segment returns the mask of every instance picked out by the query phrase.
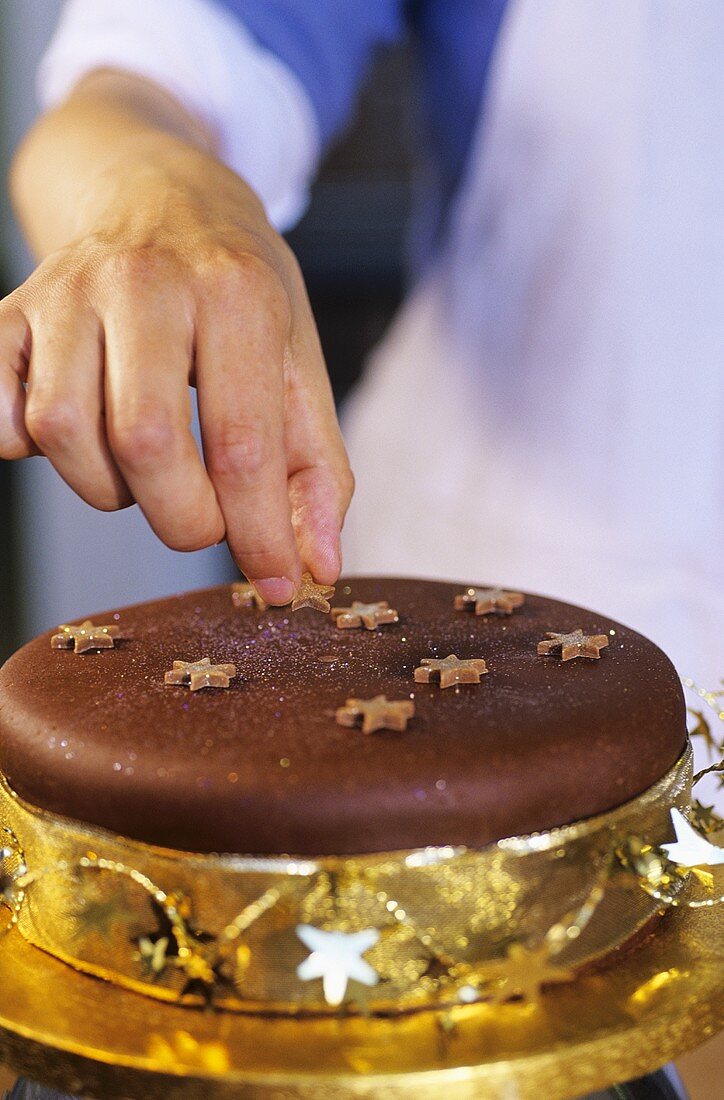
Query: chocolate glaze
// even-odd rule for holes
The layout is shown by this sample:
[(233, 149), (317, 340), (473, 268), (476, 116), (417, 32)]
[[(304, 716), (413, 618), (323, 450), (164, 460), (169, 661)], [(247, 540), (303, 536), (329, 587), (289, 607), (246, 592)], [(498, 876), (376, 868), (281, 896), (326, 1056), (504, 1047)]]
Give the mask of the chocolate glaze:
[[(354, 578), (338, 583), (335, 604), (386, 599), (400, 612), (400, 623), (375, 630), (337, 630), (331, 617), (312, 611), (235, 609), (228, 585), (92, 616), (95, 623), (116, 623), (134, 637), (113, 650), (82, 655), (51, 649), (48, 632), (23, 648), (0, 669), (0, 767), (20, 796), (38, 806), (154, 844), (200, 852), (344, 854), (443, 844), (483, 845), (505, 836), (545, 829), (614, 808), (652, 784), (675, 762), (685, 744), (685, 707), (677, 674), (666, 656), (647, 639), (599, 614), (533, 595), (513, 615), (481, 617), (453, 610), (453, 596), (467, 585), (409, 580)], [(405, 733), (381, 732), (369, 736), (335, 724), (335, 710), (350, 696), (366, 697), (415, 698), (416, 714)], [(451, 654), (486, 658), (489, 671), (479, 685), (450, 688), (413, 683), (412, 672), (422, 658)], [(202, 658), (237, 664), (240, 675), (227, 690), (190, 691), (162, 683), (173, 660)], [(609, 633), (610, 643), (600, 660), (537, 657), (536, 644), (548, 630), (565, 631), (581, 626), (586, 633)]]

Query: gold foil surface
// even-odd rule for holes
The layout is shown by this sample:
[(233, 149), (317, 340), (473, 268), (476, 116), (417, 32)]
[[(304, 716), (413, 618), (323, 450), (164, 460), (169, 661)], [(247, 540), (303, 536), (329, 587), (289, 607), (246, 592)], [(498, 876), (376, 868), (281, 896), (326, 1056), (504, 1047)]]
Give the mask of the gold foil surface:
[[(673, 838), (669, 810), (676, 805), (685, 813), (690, 803), (691, 753), (689, 745), (675, 766), (647, 791), (612, 812), (542, 833), (504, 839), (481, 850), (441, 848), (346, 857), (263, 857), (195, 854), (157, 848), (53, 815), (24, 803), (4, 782), (0, 786), (0, 824), (16, 838), (28, 870), (16, 916), (19, 933), (29, 943), (77, 969), (158, 999), (197, 1006), (210, 999), (216, 1007), (233, 1011), (287, 1014), (329, 1013), (319, 981), (301, 982), (295, 972), (308, 953), (295, 931), (298, 923), (347, 932), (377, 928), (381, 939), (364, 956), (380, 977), (372, 989), (350, 981), (345, 1011), (392, 1015), (408, 1009), (457, 1004), (459, 989), (471, 983), (513, 943), (536, 944), (554, 927), (574, 929), (556, 944), (555, 963), (568, 970), (602, 957), (627, 940), (657, 913), (660, 904), (627, 875), (610, 874), (615, 848), (633, 834), (655, 846)], [(163, 947), (153, 950), (165, 932), (161, 897), (183, 911), (201, 962), (199, 970), (164, 964)], [(225, 935), (225, 958), (211, 976), (208, 946)]]

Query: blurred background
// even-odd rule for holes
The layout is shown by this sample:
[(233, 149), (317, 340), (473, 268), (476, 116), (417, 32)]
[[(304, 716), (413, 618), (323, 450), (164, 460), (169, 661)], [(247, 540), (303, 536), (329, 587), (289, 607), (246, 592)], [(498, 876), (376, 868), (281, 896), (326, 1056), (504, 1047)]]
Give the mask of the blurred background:
[[(365, 355), (387, 326), (403, 292), (406, 223), (412, 182), (409, 51), (399, 48), (384, 53), (369, 76), (353, 126), (329, 154), (316, 184), (307, 214), (288, 237), (303, 267), (338, 401), (342, 400), (360, 370)], [(22, 642), (44, 630), (87, 613), (228, 579), (236, 573), (224, 547), (189, 555), (174, 553), (158, 543), (136, 508), (111, 515), (97, 513), (73, 495), (44, 459), (36, 458), (17, 464), (0, 461), (0, 663)], [(37, 112), (34, 85), (36, 66), (55, 24), (63, 0), (0, 0), (0, 296), (5, 295), (24, 280), (33, 267), (8, 205), (5, 181), (12, 151)]]

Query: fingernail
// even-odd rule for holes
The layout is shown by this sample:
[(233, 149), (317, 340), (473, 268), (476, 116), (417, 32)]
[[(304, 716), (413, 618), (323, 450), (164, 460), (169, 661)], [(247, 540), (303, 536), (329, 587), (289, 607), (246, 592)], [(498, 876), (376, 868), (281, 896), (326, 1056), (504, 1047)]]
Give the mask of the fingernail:
[(277, 605), (285, 605), (292, 601), (295, 589), (291, 581), (285, 577), (274, 577), (251, 581), (258, 593), (267, 603)]

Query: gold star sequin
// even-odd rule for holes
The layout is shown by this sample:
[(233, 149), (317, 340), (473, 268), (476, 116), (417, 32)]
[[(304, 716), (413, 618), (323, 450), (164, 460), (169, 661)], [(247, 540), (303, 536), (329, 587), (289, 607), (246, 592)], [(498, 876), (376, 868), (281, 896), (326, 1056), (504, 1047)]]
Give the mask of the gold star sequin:
[(196, 662), (186, 662), (178, 659), (173, 662), (173, 669), (165, 674), (164, 681), (166, 685), (179, 685), (188, 686), (192, 692), (208, 687), (215, 688), (229, 688), (231, 679), (236, 675), (236, 666), (232, 664), (212, 664), (209, 658), (205, 657)]
[(337, 607), (332, 609), (331, 614), (336, 620), (337, 627), (341, 629), (355, 628), (363, 626), (368, 630), (376, 630), (379, 625), (397, 623), (399, 619), (398, 612), (390, 607), (387, 601), (380, 601), (368, 604), (358, 601), (353, 601), (351, 607)]
[(547, 655), (560, 652), (561, 661), (566, 661), (580, 657), (599, 659), (601, 650), (609, 644), (609, 638), (605, 634), (593, 635), (585, 635), (580, 627), (570, 632), (566, 633), (547, 632), (546, 639), (539, 642), (537, 648), (538, 655)]
[(388, 729), (405, 732), (409, 720), (414, 716), (415, 710), (414, 703), (409, 700), (389, 701), (385, 695), (379, 695), (368, 700), (352, 698), (347, 700), (345, 706), (338, 708), (335, 718), (338, 724), (351, 728), (361, 723), (362, 732), (368, 734), (381, 729)]
[(484, 981), (491, 981), (495, 983), (493, 990), (485, 990), (484, 996), (499, 1004), (517, 997), (528, 1003), (536, 1003), (540, 1000), (542, 989), (545, 985), (574, 981), (575, 975), (572, 971), (551, 964), (550, 949), (545, 942), (536, 948), (531, 948), (519, 943), (514, 943), (507, 948), (506, 959), (484, 965), (479, 972)]
[(455, 596), (454, 601), (455, 610), (474, 610), (476, 615), (480, 616), (494, 613), (509, 615), (525, 601), (522, 593), (503, 590), (499, 588), (492, 588), (488, 589), (471, 587), (461, 594)]
[(184, 972), (189, 985), (199, 983), (205, 986), (211, 987), (215, 984), (217, 976), (212, 963), (204, 950), (195, 947), (185, 949), (184, 953), (179, 952), (175, 965)]
[(423, 659), (420, 666), (414, 670), (414, 681), (420, 683), (429, 683), (439, 678), (441, 689), (458, 684), (475, 684), (480, 683), (480, 677), (488, 672), (485, 659), (459, 659), (452, 654), (443, 659)]
[(713, 805), (707, 806), (695, 798), (692, 802), (692, 820), (695, 826), (707, 834), (717, 832), (724, 828), (724, 820), (716, 811)]
[(333, 596), (335, 591), (333, 586), (316, 584), (310, 573), (306, 572), (302, 576), (301, 581), (291, 605), (291, 610), (296, 611), (304, 607), (308, 607), (326, 614), (330, 613), (331, 608), (329, 597)]
[(68, 649), (73, 648), (75, 653), (82, 653), (92, 650), (106, 649), (113, 648), (116, 641), (121, 639), (121, 629), (116, 625), (94, 625), (90, 619), (79, 625), (62, 625), (58, 627), (58, 632), (51, 637), (51, 649)]
[(717, 742), (712, 731), (711, 725), (702, 711), (691, 708), (687, 708), (688, 712), (696, 719), (696, 723), (693, 728), (689, 731), (689, 736), (692, 738), (696, 737), (701, 738), (707, 753), (709, 759), (716, 758), (721, 751), (724, 751), (724, 741), (721, 746)]
[(260, 611), (266, 610), (269, 606), (266, 602), (260, 595), (252, 584), (248, 582), (235, 582), (231, 584), (231, 597), (233, 603), (236, 608), (249, 608), (254, 607)]

